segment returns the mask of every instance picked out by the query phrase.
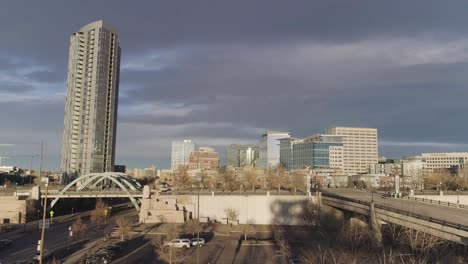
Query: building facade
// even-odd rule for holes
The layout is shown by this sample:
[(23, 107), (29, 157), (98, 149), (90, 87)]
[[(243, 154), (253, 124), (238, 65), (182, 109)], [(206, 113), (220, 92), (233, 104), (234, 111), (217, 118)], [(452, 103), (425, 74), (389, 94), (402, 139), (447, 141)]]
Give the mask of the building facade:
[(190, 154), (188, 166), (189, 170), (194, 170), (198, 169), (205, 170), (218, 170), (219, 166), (219, 155), (213, 148), (205, 147), (200, 147), (198, 151), (195, 151)]
[(452, 152), (450, 153), (423, 153), (417, 156), (405, 157), (403, 160), (407, 163), (411, 161), (420, 163), (422, 168), (421, 168), (423, 173), (430, 173), (438, 169), (450, 169), (454, 167), (460, 167), (468, 163), (468, 152)]
[(70, 40), (67, 87), (61, 165), (61, 171), (63, 175), (81, 175), (93, 173), (114, 171), (117, 115), (119, 88), (120, 59), (121, 51), (119, 45), (117, 31), (102, 21), (96, 21), (83, 27), (77, 32), (73, 33)]
[(194, 151), (195, 151), (195, 143), (190, 140), (184, 140), (182, 141), (173, 141), (172, 143), (171, 164), (171, 169), (174, 171), (178, 169), (180, 165), (188, 165), (189, 161), (190, 154)]
[(255, 167), (259, 157), (259, 150), (258, 146), (250, 145), (244, 145), (232, 144), (227, 147), (227, 166), (239, 167), (250, 166)]
[(286, 132), (266, 131), (262, 136), (260, 141), (259, 152), (259, 160), (258, 167), (264, 169), (274, 169), (280, 165), (280, 139), (290, 138), (290, 132)]
[(394, 175), (398, 175), (402, 176), (403, 174), (401, 161), (397, 159), (391, 159), (381, 158), (383, 159), (379, 159), (378, 163), (369, 166), (368, 174), (375, 174)]
[(343, 136), (343, 173), (350, 175), (362, 173), (366, 173), (369, 166), (378, 163), (378, 132), (376, 128), (367, 128), (345, 127), (332, 127), (327, 130), (327, 134), (332, 135)]
[(280, 163), (288, 170), (300, 170), (305, 168), (316, 169), (334, 169), (338, 171), (341, 171), (343, 163), (343, 145), (341, 136), (327, 135), (315, 135), (304, 139), (288, 138), (280, 139)]

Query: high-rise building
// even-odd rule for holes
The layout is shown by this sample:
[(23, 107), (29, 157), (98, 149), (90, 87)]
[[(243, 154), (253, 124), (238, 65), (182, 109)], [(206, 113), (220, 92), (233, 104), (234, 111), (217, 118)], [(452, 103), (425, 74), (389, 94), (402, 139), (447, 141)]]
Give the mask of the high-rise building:
[(119, 92), (120, 57), (121, 51), (119, 45), (117, 31), (102, 21), (96, 21), (83, 27), (77, 32), (73, 33), (70, 40), (67, 88), (67, 94), (65, 108), (61, 169), (63, 175), (82, 175), (90, 173), (113, 171), (114, 169), (118, 98)]
[(189, 164), (188, 166), (190, 170), (198, 169), (205, 170), (217, 170), (219, 167), (219, 156), (217, 152), (212, 148), (208, 147), (200, 147), (198, 151), (195, 151), (190, 154), (189, 160)]
[(280, 163), (288, 170), (297, 170), (306, 168), (315, 169), (333, 169), (341, 173), (343, 157), (343, 145), (341, 136), (329, 135), (315, 135), (304, 139), (288, 138), (280, 139)]
[(376, 128), (366, 128), (344, 127), (332, 127), (327, 130), (327, 134), (332, 135), (343, 136), (343, 172), (350, 175), (360, 173), (366, 173), (369, 166), (378, 163), (378, 133)]
[(259, 154), (259, 162), (258, 167), (264, 169), (274, 169), (280, 165), (280, 139), (290, 138), (290, 132), (286, 132), (266, 131), (262, 136), (260, 141)]
[(180, 165), (188, 165), (189, 161), (190, 154), (194, 151), (195, 151), (195, 143), (190, 140), (185, 140), (181, 141), (173, 141), (172, 143), (171, 164), (171, 168), (172, 170), (176, 170), (178, 169)]
[(259, 150), (257, 146), (251, 145), (244, 145), (232, 144), (227, 147), (227, 166), (239, 167), (250, 166), (255, 167), (255, 163), (257, 162), (259, 155)]

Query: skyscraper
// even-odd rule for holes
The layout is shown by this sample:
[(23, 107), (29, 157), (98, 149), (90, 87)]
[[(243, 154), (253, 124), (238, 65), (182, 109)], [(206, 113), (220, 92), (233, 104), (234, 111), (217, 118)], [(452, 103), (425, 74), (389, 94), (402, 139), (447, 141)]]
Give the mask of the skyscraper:
[(61, 170), (64, 175), (76, 174), (81, 175), (97, 172), (114, 171), (117, 112), (119, 89), (120, 57), (121, 52), (118, 41), (117, 31), (102, 21), (96, 21), (83, 27), (77, 32), (73, 33), (70, 39), (67, 90), (65, 109)]
[(376, 128), (367, 128), (345, 127), (332, 127), (327, 130), (327, 134), (334, 135), (338, 135), (343, 137), (343, 172), (350, 175), (360, 173), (367, 173), (369, 165), (375, 165), (378, 161), (378, 133)]
[(195, 151), (195, 143), (190, 140), (185, 140), (181, 141), (173, 141), (172, 143), (171, 164), (171, 169), (173, 170), (177, 170), (180, 165), (188, 165), (189, 161), (190, 154)]
[(285, 132), (267, 131), (262, 135), (262, 139), (260, 140), (259, 153), (259, 163), (258, 167), (265, 169), (274, 169), (280, 165), (280, 143), (279, 139), (290, 138), (290, 132)]

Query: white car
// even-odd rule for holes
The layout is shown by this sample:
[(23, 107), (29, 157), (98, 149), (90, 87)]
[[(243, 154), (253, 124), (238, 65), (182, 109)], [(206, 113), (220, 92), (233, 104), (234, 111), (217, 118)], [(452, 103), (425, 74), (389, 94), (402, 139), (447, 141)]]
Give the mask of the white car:
[(191, 247), (191, 243), (189, 239), (174, 239), (164, 244), (165, 247), (182, 248), (189, 248)]
[(205, 239), (201, 238), (194, 238), (192, 239), (191, 240), (191, 245), (194, 246), (198, 246), (203, 247), (205, 244)]

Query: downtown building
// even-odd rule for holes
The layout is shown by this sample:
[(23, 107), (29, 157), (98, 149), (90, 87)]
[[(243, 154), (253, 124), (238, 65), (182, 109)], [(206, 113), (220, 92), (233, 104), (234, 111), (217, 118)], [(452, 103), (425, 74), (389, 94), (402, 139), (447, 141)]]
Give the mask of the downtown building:
[(343, 166), (343, 141), (341, 136), (329, 135), (314, 135), (303, 139), (291, 138), (286, 138), (280, 139), (280, 162), (287, 171), (296, 170), (308, 169), (319, 170), (332, 170), (336, 173), (341, 173)]
[(252, 145), (246, 145), (232, 144), (227, 147), (227, 166), (238, 167), (242, 167), (247, 166), (256, 167), (256, 163), (258, 162), (259, 156), (259, 150), (258, 146)]
[(378, 132), (376, 128), (339, 127), (331, 127), (326, 132), (327, 135), (332, 135), (341, 136), (343, 140), (343, 173), (349, 175), (367, 173), (370, 167), (378, 163)]
[(81, 175), (113, 171), (115, 159), (115, 150), (119, 88), (120, 60), (121, 52), (118, 40), (118, 34), (116, 30), (102, 21), (96, 21), (85, 26), (71, 35), (70, 40), (67, 87), (65, 110), (61, 167), (62, 177), (62, 183), (68, 182), (71, 178)]
[[(420, 155), (407, 157), (403, 158), (404, 173), (411, 174), (411, 170), (419, 169), (423, 173), (427, 174), (439, 170), (458, 170), (468, 164), (468, 152), (449, 152), (447, 153), (423, 153)], [(409, 166), (414, 164), (418, 164), (420, 166), (413, 168)]]
[(189, 140), (183, 140), (181, 141), (174, 141), (172, 142), (171, 163), (171, 170), (176, 171), (181, 165), (186, 167), (189, 163), (189, 158), (191, 153), (195, 151), (195, 144), (193, 141)]
[(260, 141), (259, 152), (259, 161), (257, 167), (268, 170), (274, 169), (280, 166), (280, 144), (279, 140), (282, 139), (291, 137), (289, 132), (266, 131), (262, 136)]
[(219, 155), (213, 148), (207, 147), (200, 147), (198, 151), (192, 151), (189, 157), (188, 169), (191, 170), (208, 170), (217, 171), (219, 167)]

